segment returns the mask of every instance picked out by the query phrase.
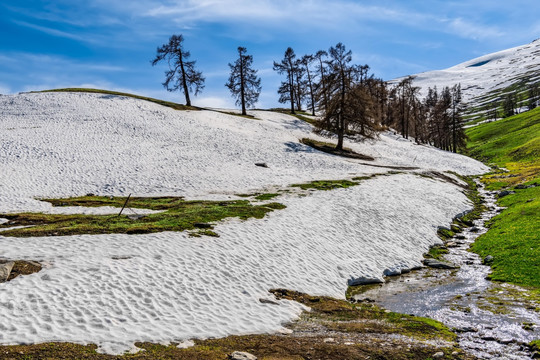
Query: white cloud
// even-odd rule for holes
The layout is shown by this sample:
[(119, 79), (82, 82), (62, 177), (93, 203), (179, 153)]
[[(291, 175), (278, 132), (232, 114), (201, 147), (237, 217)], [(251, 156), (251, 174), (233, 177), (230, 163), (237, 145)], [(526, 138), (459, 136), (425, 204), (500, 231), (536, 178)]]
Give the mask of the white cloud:
[(505, 35), (505, 33), (499, 30), (497, 27), (484, 25), (466, 20), (462, 18), (455, 18), (444, 22), (448, 22), (448, 30), (452, 33), (457, 35), (461, 37), (468, 38), (475, 40), (480, 40), (488, 38), (497, 38)]
[(70, 33), (55, 29), (25, 22), (26, 21), (12, 20), (15, 24), (33, 29), (53, 36), (71, 39), (76, 41), (95, 42), (91, 37), (84, 37), (80, 36)]

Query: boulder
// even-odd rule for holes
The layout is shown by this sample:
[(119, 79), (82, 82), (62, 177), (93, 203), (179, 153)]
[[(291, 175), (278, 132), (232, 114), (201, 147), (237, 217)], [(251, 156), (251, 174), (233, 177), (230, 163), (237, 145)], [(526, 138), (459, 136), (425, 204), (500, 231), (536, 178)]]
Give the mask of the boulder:
[(267, 304), (276, 305), (280, 305), (279, 302), (276, 301), (271, 299), (265, 298), (260, 298), (259, 301), (260, 303)]
[(386, 276), (396, 276), (401, 275), (402, 271), (400, 268), (394, 267), (389, 267), (391, 268), (387, 268), (383, 271), (383, 275)]
[(425, 259), (423, 262), (425, 266), (433, 268), (442, 269), (455, 269), (458, 268), (454, 265), (448, 263), (433, 259)]
[(15, 262), (11, 261), (1, 264), (0, 265), (0, 283), (2, 283), (7, 281), (15, 264)]
[(229, 355), (229, 359), (232, 360), (257, 360), (257, 357), (249, 353), (245, 352), (242, 352), (236, 351)]
[(350, 278), (348, 281), (348, 285), (351, 286), (367, 285), (372, 284), (379, 284), (384, 282), (382, 279), (373, 277), (362, 277), (364, 276), (357, 278)]
[(498, 197), (499, 198), (501, 198), (507, 196), (511, 194), (515, 194), (515, 191), (504, 190), (504, 191), (499, 192)]
[(486, 256), (483, 260), (483, 264), (486, 264), (487, 265), (492, 263), (494, 259), (495, 258), (491, 255)]

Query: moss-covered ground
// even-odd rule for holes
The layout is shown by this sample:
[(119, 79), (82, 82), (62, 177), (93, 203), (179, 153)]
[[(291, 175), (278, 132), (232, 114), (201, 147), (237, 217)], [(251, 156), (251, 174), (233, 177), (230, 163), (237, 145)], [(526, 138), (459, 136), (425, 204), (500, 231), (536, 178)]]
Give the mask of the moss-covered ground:
[[(212, 231), (214, 223), (229, 217), (236, 217), (244, 220), (251, 218), (261, 218), (271, 211), (285, 208), (283, 204), (275, 203), (253, 205), (247, 200), (225, 201), (187, 201), (181, 198), (171, 197), (134, 197), (129, 199), (128, 207), (135, 209), (140, 208), (163, 211), (158, 213), (134, 217), (126, 215), (65, 215), (34, 213), (0, 214), (0, 218), (9, 219), (7, 223), (0, 225), (0, 229), (18, 226), (23, 227), (3, 231), (2, 236), (24, 237), (37, 236), (122, 233), (131, 234), (137, 234), (167, 231), (180, 231), (201, 229), (193, 235), (217, 235)], [(61, 199), (42, 199), (56, 206), (84, 206), (88, 207), (111, 206), (120, 208), (126, 203), (126, 197), (84, 196), (80, 197)]]
[(482, 124), (467, 130), (469, 155), (494, 166), (499, 169), (481, 178), (488, 190), (508, 190), (516, 192), (500, 198), (499, 204), (507, 208), (489, 222), (489, 231), (477, 239), (471, 248), (483, 257), (493, 255), (491, 279), (540, 289), (540, 185), (540, 170), (540, 108), (495, 122)]

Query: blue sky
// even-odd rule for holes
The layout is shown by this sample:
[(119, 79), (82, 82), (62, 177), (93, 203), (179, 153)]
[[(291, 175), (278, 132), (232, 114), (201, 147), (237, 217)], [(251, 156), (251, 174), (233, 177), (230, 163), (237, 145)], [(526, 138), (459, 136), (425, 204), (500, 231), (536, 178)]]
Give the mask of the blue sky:
[(64, 87), (92, 87), (123, 91), (182, 102), (184, 97), (179, 93), (169, 93), (162, 87), (164, 66), (151, 67), (150, 61), (155, 55), (156, 47), (166, 42), (171, 34), (184, 34), (186, 47), (206, 77), (206, 87), (200, 95), (192, 99), (193, 104), (201, 106), (233, 107), (234, 102), (224, 85), (228, 77), (228, 63), (235, 61), (237, 46), (244, 46), (254, 57), (254, 65), (262, 79), (263, 90), (258, 107), (278, 107), (276, 91), (281, 78), (272, 69), (272, 63), (281, 59), (286, 48), (290, 46), (300, 55), (316, 52), (342, 42), (353, 51), (354, 61), (359, 64), (369, 64), (375, 75), (386, 80), (409, 74), (448, 67), (481, 55), (528, 43), (540, 36), (540, 2), (533, 0), (492, 1), (478, 0), (455, 1), (397, 0), (331, 1), (319, 0), (293, 1), (271, 0), (199, 0), (88, 0), (84, 1), (62, 0), (1, 0), (0, 5), (0, 94)]

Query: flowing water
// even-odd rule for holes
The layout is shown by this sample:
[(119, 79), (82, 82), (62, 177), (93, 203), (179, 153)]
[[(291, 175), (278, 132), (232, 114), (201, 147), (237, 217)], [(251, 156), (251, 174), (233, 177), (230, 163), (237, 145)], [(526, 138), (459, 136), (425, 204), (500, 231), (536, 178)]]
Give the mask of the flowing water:
[(466, 229), (449, 243), (449, 254), (445, 255), (445, 260), (459, 266), (459, 270), (448, 270), (424, 269), (394, 278), (379, 287), (372, 288), (355, 297), (359, 301), (368, 298), (374, 300), (383, 307), (392, 311), (428, 317), (441, 321), (458, 333), (460, 347), (481, 359), (531, 359), (532, 355), (526, 344), (533, 340), (540, 339), (540, 314), (535, 310), (538, 305), (527, 299), (527, 291), (512, 285), (492, 282), (486, 279), (490, 271), (490, 267), (483, 264), (482, 259), (474, 253), (468, 251), (469, 246), (480, 235), (486, 232), (485, 223), (502, 210), (496, 203), (496, 193), (485, 191), (481, 185), (480, 192), (483, 196), (487, 210), (479, 220), (475, 221), (474, 227)]

